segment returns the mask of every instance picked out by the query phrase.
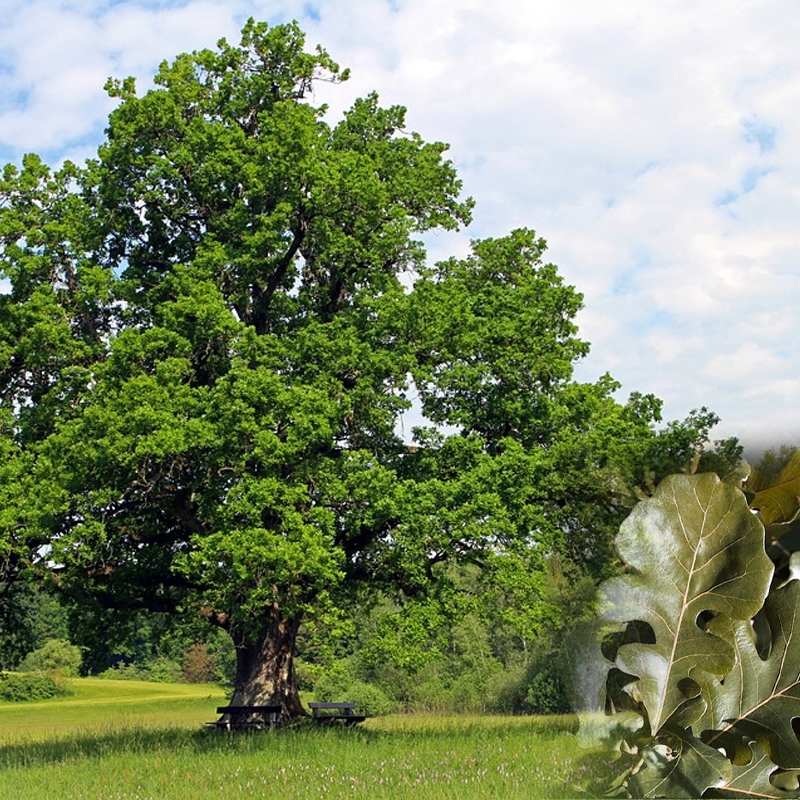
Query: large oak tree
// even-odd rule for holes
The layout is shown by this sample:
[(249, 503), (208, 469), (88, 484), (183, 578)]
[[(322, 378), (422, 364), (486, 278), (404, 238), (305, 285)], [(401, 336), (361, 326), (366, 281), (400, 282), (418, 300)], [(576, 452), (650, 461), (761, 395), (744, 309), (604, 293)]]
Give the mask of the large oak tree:
[[(305, 53), (303, 33), (294, 24), (271, 27), (250, 21), (238, 46), (226, 43), (161, 64), (153, 90), (139, 96), (132, 80), (110, 81), (107, 89), (119, 101), (95, 160), (52, 170), (33, 155), (5, 169), (0, 187), (0, 269), (12, 288), (0, 298), (0, 582), (47, 569), (76, 598), (118, 611), (137, 608), (198, 613), (230, 633), (238, 653), (234, 704), (281, 702), (289, 716), (302, 713), (291, 664), (298, 630), (303, 621), (333, 618), (369, 588), (423, 597), (449, 561), (472, 560), (517, 583), (555, 549), (603, 574), (620, 507), (610, 493), (613, 481), (633, 476), (652, 453), (659, 401), (635, 394), (625, 406), (614, 401), (615, 382), (575, 383), (572, 365), (588, 351), (573, 322), (583, 298), (542, 260), (546, 244), (529, 230), (474, 243), (470, 256), (428, 266), (419, 233), (469, 223), (471, 207), (443, 146), (406, 131), (403, 107), (382, 107), (374, 94), (359, 100), (333, 125), (313, 99), (313, 83), (348, 77), (322, 49)], [(415, 399), (431, 424), (406, 442), (399, 421)], [(706, 416), (670, 456), (680, 461), (706, 434)]]

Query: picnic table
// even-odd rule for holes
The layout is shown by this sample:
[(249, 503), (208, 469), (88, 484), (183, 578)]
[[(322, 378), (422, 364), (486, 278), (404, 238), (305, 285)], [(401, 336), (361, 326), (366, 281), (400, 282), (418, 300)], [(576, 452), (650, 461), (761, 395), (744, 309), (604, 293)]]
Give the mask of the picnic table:
[(359, 715), (354, 713), (357, 704), (351, 702), (312, 702), (308, 704), (312, 712), (312, 718), (314, 722), (321, 724), (332, 724), (338, 722), (349, 725), (356, 724), (362, 722), (366, 719), (366, 715)]
[(233, 705), (217, 707), (216, 712), (225, 718), (214, 722), (205, 723), (209, 726), (227, 730), (265, 729), (272, 726), (278, 721), (283, 707), (278, 705)]

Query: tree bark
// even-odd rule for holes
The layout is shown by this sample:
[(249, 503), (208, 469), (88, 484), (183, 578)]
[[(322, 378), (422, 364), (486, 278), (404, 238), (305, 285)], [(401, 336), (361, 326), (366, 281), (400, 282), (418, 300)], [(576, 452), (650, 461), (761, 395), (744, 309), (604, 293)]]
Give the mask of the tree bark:
[(284, 617), (279, 611), (274, 611), (272, 617), (255, 639), (244, 644), (236, 643), (237, 665), (235, 687), (230, 705), (281, 705), (283, 718), (291, 718), (308, 715), (301, 705), (293, 663), (296, 638), (302, 620)]

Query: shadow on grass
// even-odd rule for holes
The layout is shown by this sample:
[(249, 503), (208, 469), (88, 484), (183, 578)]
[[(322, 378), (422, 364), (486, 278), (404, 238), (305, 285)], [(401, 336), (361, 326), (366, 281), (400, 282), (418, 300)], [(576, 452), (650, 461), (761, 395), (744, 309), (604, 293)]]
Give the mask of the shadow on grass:
[(192, 747), (196, 737), (183, 731), (142, 729), (67, 735), (43, 741), (26, 741), (0, 746), (0, 770), (19, 768), (84, 759), (97, 759), (114, 754), (137, 753), (160, 750), (185, 750)]
[(19, 768), (87, 759), (96, 760), (113, 756), (159, 752), (200, 754), (233, 752), (242, 753), (257, 751), (266, 747), (274, 748), (278, 741), (292, 739), (296, 742), (312, 737), (357, 737), (365, 740), (388, 735), (382, 732), (357, 731), (343, 727), (318, 729), (306, 723), (299, 723), (264, 731), (230, 732), (203, 729), (195, 730), (164, 728), (140, 728), (134, 727), (60, 736), (45, 741), (31, 740), (0, 746), (0, 770)]
[(433, 716), (422, 724), (409, 717), (409, 723), (377, 728), (337, 725), (320, 727), (306, 720), (264, 731), (228, 732), (209, 729), (190, 729), (129, 727), (78, 733), (41, 741), (31, 740), (0, 746), (0, 770), (14, 769), (80, 760), (94, 760), (123, 755), (159, 752), (200, 754), (207, 753), (250, 753), (263, 749), (292, 751), (309, 745), (321, 747), (345, 740), (353, 744), (362, 743), (366, 746), (380, 742), (401, 742), (412, 740), (416, 743), (441, 741), (451, 743), (459, 739), (480, 739), (488, 742), (519, 736), (521, 732), (545, 738), (568, 734), (572, 726), (568, 719), (550, 720), (528, 718), (532, 721), (527, 725), (518, 720), (506, 723), (487, 717), (483, 723), (478, 719), (461, 721), (452, 717), (437, 719)]

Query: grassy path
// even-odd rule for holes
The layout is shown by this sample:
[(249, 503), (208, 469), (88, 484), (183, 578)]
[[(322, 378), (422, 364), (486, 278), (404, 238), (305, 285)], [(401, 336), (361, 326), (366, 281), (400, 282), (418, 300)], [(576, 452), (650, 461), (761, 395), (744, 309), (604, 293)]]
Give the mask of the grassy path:
[(137, 727), (195, 727), (215, 718), (215, 706), (225, 699), (224, 692), (218, 687), (202, 685), (165, 684), (130, 681), (105, 680), (88, 678), (73, 681), (75, 694), (44, 702), (14, 703), (0, 702), (0, 746), (23, 740), (48, 739), (63, 733), (72, 734), (133, 725)]
[(452, 717), (409, 715), (375, 718), (353, 729), (321, 729), (308, 726), (235, 736), (204, 729), (202, 723), (211, 719), (223, 694), (205, 687), (88, 680), (76, 682), (75, 696), (45, 703), (17, 704), (0, 703), (0, 800), (213, 800), (225, 798), (350, 798), (456, 800), (567, 797), (574, 793), (564, 787), (564, 777), (573, 770), (577, 749), (564, 720), (521, 717)]

